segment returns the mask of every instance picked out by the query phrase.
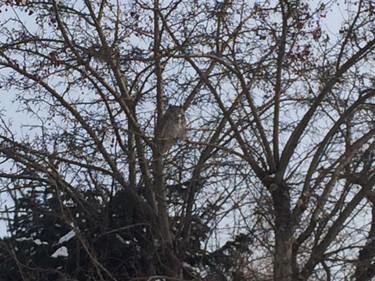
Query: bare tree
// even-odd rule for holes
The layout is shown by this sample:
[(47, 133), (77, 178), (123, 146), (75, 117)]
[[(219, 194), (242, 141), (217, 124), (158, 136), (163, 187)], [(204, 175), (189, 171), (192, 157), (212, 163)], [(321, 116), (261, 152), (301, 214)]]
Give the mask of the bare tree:
[[(7, 118), (14, 113), (4, 111), (1, 121), (1, 190), (6, 202), (2, 205), (4, 217), (8, 222), (9, 236), (1, 241), (0, 263), (12, 273), (1, 277), (5, 280), (261, 280), (343, 280), (349, 276), (357, 280), (369, 280), (375, 275), (373, 213), (375, 174), (375, 160), (374, 15), (375, 1), (321, 1), (310, 4), (306, 1), (124, 1), (51, 1), (42, 2), (5, 1), (2, 6), (0, 61), (0, 83), (3, 94), (11, 97), (25, 119), (13, 125)], [(187, 116), (188, 139), (170, 142), (174, 145), (167, 151), (159, 148), (165, 135), (162, 124), (168, 104), (181, 107)], [(340, 28), (331, 22), (341, 11)]]

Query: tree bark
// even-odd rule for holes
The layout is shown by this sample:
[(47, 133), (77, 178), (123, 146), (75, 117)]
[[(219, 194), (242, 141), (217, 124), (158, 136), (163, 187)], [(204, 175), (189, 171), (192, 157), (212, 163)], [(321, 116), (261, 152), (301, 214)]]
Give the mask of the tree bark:
[(371, 227), (369, 231), (368, 236), (367, 242), (359, 252), (356, 270), (354, 276), (354, 280), (359, 281), (371, 280), (375, 275), (375, 266), (373, 260), (375, 256), (375, 239), (374, 241), (375, 235), (375, 194), (371, 192), (369, 197), (368, 195), (368, 199), (372, 204), (372, 218)]
[(292, 214), (290, 208), (290, 196), (288, 186), (277, 184), (271, 184), (270, 189), (272, 194), (275, 214), (275, 240), (274, 263), (274, 280), (283, 281), (292, 280), (293, 273), (292, 266), (292, 257), (293, 225)]

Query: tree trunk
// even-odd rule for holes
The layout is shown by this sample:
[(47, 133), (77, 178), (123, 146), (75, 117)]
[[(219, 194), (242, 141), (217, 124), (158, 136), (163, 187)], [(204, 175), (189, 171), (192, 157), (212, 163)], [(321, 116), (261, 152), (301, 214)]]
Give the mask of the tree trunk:
[(373, 261), (375, 254), (375, 239), (374, 241), (375, 233), (375, 194), (371, 193), (371, 196), (368, 196), (369, 201), (371, 201), (372, 205), (372, 220), (371, 227), (368, 234), (368, 241), (359, 252), (356, 270), (353, 278), (357, 281), (373, 280), (373, 278), (375, 275), (375, 267)]
[(274, 257), (274, 280), (278, 280), (283, 281), (292, 280), (292, 274), (293, 276), (292, 267), (292, 236), (290, 230), (275, 230), (275, 240), (276, 238)]
[(292, 280), (293, 273), (292, 266), (292, 258), (293, 224), (292, 216), (290, 208), (290, 199), (289, 190), (286, 185), (281, 185), (271, 184), (270, 189), (272, 193), (275, 215), (275, 240), (274, 263), (274, 280), (285, 281)]

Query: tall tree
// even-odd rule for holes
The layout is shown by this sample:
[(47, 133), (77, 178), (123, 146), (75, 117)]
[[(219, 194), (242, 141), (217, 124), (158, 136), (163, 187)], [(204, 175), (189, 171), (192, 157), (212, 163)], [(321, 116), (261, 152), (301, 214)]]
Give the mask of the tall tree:
[[(0, 258), (4, 280), (161, 280), (341, 280), (349, 276), (359, 280), (370, 280), (375, 274), (373, 228), (375, 171), (375, 115), (374, 60), (375, 38), (373, 33), (374, 1), (256, 1), (114, 1), (110, 0), (60, 1), (5, 1), (1, 7), (0, 83), (3, 97), (17, 104), (19, 113), (9, 112), (5, 106), (0, 125), (1, 189), (5, 202), (1, 206), (9, 228), (8, 237), (2, 239)], [(186, 140), (164, 140), (163, 125), (168, 104), (182, 107), (188, 121), (188, 136)], [(13, 115), (23, 119), (13, 124), (8, 118)], [(162, 147), (166, 141), (174, 145), (169, 150)]]

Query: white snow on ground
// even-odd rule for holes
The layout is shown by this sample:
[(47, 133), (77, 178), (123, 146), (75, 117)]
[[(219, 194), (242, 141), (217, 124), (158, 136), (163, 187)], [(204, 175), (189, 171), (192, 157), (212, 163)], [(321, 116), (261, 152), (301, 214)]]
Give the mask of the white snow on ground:
[(68, 241), (74, 237), (75, 237), (76, 234), (74, 230), (71, 230), (71, 231), (67, 233), (67, 234), (60, 238), (57, 244), (58, 245)]
[(54, 252), (51, 256), (52, 258), (63, 257), (67, 257), (69, 256), (68, 251), (68, 249), (64, 246), (61, 247)]

